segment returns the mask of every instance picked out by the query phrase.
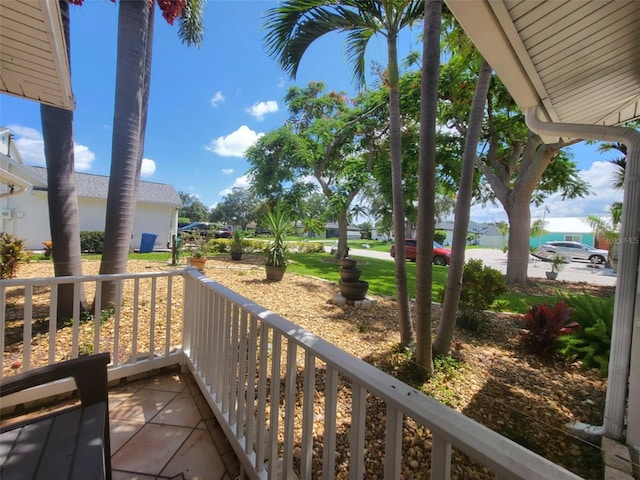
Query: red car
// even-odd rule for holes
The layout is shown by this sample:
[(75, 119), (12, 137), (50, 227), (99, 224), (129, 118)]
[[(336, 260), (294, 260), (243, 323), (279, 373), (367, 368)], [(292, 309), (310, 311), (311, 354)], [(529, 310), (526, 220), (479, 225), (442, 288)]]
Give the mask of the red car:
[[(433, 264), (442, 266), (450, 264), (451, 254), (451, 250), (446, 248), (434, 241), (433, 244)], [(416, 261), (417, 249), (417, 241), (414, 239), (405, 239), (406, 253), (406, 259), (412, 261)], [(391, 257), (395, 257), (395, 244), (392, 244), (390, 252)]]

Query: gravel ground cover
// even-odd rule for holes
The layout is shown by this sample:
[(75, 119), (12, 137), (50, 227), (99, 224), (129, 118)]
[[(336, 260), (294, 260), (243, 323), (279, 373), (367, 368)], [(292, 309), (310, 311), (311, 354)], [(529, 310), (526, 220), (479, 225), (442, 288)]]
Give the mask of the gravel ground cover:
[[(603, 478), (599, 449), (568, 434), (562, 426), (571, 420), (600, 425), (607, 383), (594, 371), (583, 371), (578, 364), (568, 364), (553, 360), (543, 361), (524, 352), (519, 346), (520, 325), (516, 316), (496, 313), (481, 334), (471, 334), (457, 329), (453, 344), (453, 361), (441, 362), (434, 378), (423, 385), (413, 385), (446, 404), (494, 430), (589, 479)], [(374, 297), (374, 305), (368, 309), (335, 305), (330, 301), (338, 291), (337, 284), (287, 273), (281, 283), (266, 283), (260, 257), (245, 255), (240, 263), (221, 258), (208, 260), (205, 272), (208, 276), (354, 355), (389, 373), (411, 381), (411, 366), (408, 355), (396, 348), (399, 341), (394, 299)], [(430, 433), (406, 418), (403, 433), (403, 479), (428, 479), (429, 467)], [(367, 478), (382, 478), (384, 458), (376, 451), (384, 425), (385, 408), (382, 403), (370, 398), (367, 403), (367, 423), (374, 426), (368, 434), (366, 458)], [(494, 478), (492, 474), (455, 451), (452, 477), (461, 479), (478, 478)], [(22, 350), (18, 325), (12, 325), (15, 337), (8, 338), (3, 356), (3, 369), (6, 375), (17, 371)], [(44, 277), (53, 275), (52, 263), (38, 262), (21, 266), (18, 277)], [(34, 359), (47, 357), (47, 335), (35, 328), (31, 349)], [(128, 272), (173, 270), (169, 265), (144, 261), (129, 261)], [(338, 456), (336, 478), (347, 478), (346, 433), (337, 446)], [(575, 285), (577, 292), (590, 287), (589, 293), (595, 295), (611, 294), (613, 289)], [(547, 293), (555, 285), (541, 281), (529, 288), (537, 293)], [(84, 261), (83, 274), (97, 274), (99, 261)], [(316, 473), (321, 472), (321, 440), (316, 437), (317, 463), (313, 465)], [(434, 305), (434, 332), (439, 320), (439, 307)], [(180, 327), (171, 328), (173, 339), (180, 339)], [(59, 331), (59, 341), (64, 343), (67, 333), (64, 328)], [(176, 316), (181, 309), (181, 301), (174, 301)], [(174, 285), (174, 292), (181, 292), (181, 287)], [(113, 328), (108, 321), (102, 329)], [(572, 285), (565, 282), (563, 286), (571, 290)]]

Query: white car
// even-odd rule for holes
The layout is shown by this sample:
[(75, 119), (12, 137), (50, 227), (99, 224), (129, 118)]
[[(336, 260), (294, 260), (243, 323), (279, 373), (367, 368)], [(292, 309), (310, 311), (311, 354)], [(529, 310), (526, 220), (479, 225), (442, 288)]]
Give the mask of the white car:
[(608, 254), (608, 250), (597, 249), (583, 243), (571, 241), (550, 241), (540, 246), (540, 251), (545, 254), (558, 254), (570, 260), (575, 259), (579, 259), (588, 260), (594, 264), (605, 264)]

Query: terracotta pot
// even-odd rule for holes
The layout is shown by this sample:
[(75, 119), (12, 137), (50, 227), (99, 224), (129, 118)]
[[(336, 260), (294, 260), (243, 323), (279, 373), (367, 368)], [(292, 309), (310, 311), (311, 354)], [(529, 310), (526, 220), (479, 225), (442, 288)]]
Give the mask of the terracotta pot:
[(192, 266), (196, 267), (200, 272), (204, 272), (205, 262), (206, 264), (206, 258), (204, 257), (189, 257), (189, 265)]
[(346, 258), (341, 258), (343, 259), (339, 259), (339, 262), (344, 269), (351, 269), (356, 267), (357, 263), (357, 261), (352, 259)]
[(345, 282), (353, 282), (359, 279), (361, 274), (361, 270), (357, 268), (350, 268), (346, 269), (341, 267), (339, 271), (341, 280)]
[(354, 282), (343, 282), (342, 279), (339, 283), (339, 287), (341, 295), (346, 299), (356, 301), (365, 299), (366, 294), (369, 285), (368, 282), (359, 280)]
[(265, 265), (266, 277), (268, 281), (280, 281), (282, 280), (286, 270), (286, 267), (277, 267), (273, 266)]

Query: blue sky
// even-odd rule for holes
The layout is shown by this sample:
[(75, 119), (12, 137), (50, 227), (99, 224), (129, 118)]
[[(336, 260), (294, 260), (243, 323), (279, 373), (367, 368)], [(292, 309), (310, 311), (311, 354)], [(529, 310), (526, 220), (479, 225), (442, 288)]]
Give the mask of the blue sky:
[[(171, 184), (178, 190), (196, 195), (207, 206), (215, 205), (234, 186), (246, 186), (249, 164), (243, 157), (243, 151), (265, 133), (281, 125), (286, 118), (286, 108), (282, 99), (291, 85), (303, 86), (312, 81), (324, 81), (330, 90), (343, 91), (352, 96), (357, 92), (344, 53), (344, 36), (335, 34), (322, 39), (306, 53), (295, 81), (291, 81), (267, 55), (262, 43), (262, 14), (277, 3), (271, 1), (209, 0), (205, 20), (205, 39), (201, 48), (183, 46), (177, 36), (177, 23), (169, 27), (156, 9), (150, 100), (143, 166), (143, 180)], [(108, 176), (110, 167), (116, 57), (117, 5), (107, 0), (86, 0), (83, 7), (71, 6), (72, 56), (72, 82), (77, 104), (75, 115), (76, 170)], [(552, 216), (605, 215), (609, 203), (621, 198), (621, 194), (610, 189), (611, 167), (605, 160), (616, 155), (601, 155), (592, 147), (571, 147), (584, 176), (598, 195), (575, 201), (562, 201), (553, 197), (547, 202)], [(37, 103), (3, 95), (0, 99), (0, 125), (11, 127), (25, 163), (44, 166), (39, 108)], [(472, 219), (479, 221), (504, 220), (506, 216), (501, 207), (473, 208)], [(368, 60), (386, 58), (384, 42), (381, 38), (372, 40), (368, 53)], [(403, 34), (400, 43), (401, 54), (416, 46), (419, 30)], [(531, 208), (534, 216), (542, 214), (542, 209)]]

